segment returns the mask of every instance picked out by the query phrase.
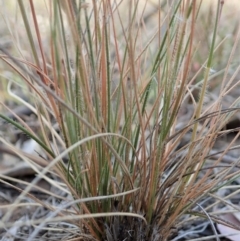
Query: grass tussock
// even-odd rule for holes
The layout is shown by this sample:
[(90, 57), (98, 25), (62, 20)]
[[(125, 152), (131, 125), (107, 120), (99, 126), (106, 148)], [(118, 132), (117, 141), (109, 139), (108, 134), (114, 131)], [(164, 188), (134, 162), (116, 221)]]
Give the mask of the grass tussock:
[[(77, 235), (85, 240), (167, 240), (183, 226), (195, 218), (203, 218), (233, 226), (209, 211), (211, 206), (203, 208), (201, 202), (215, 194), (221, 188), (232, 182), (240, 174), (236, 169), (239, 161), (224, 166), (222, 160), (232, 147), (239, 133), (214, 160), (212, 151), (216, 140), (227, 132), (223, 129), (237, 110), (238, 98), (228, 108), (222, 108), (222, 100), (231, 90), (234, 79), (228, 80), (228, 74), (239, 39), (239, 26), (235, 32), (231, 53), (224, 64), (224, 69), (213, 73), (212, 68), (215, 63), (215, 56), (225, 43), (226, 39), (220, 39), (219, 34), (223, 4), (221, 0), (212, 10), (208, 45), (203, 52), (198, 40), (199, 32), (198, 20), (201, 16), (201, 1), (162, 1), (154, 5), (147, 1), (94, 1), (90, 3), (83, 1), (61, 1), (53, 0), (44, 5), (44, 17), (40, 20), (35, 1), (26, 2), (18, 0), (16, 6), (16, 18), (24, 32), (11, 27), (12, 21), (8, 16), (3, 15), (14, 45), (9, 49), (0, 43), (1, 63), (14, 78), (4, 76), (7, 80), (6, 88), (11, 99), (24, 106), (36, 116), (38, 128), (34, 129), (1, 101), (2, 110), (11, 114), (0, 114), (2, 119), (24, 133), (38, 145), (40, 150), (39, 155), (28, 154), (9, 143), (4, 137), (0, 136), (1, 142), (32, 167), (38, 176), (23, 190), (19, 189), (21, 194), (3, 217), (0, 223), (1, 228), (11, 228), (10, 217), (19, 206), (23, 197), (31, 197), (39, 205), (51, 211), (47, 219), (38, 219), (23, 221), (20, 225), (31, 225), (35, 228), (27, 240), (34, 239), (47, 224), (62, 221), (74, 225)], [(36, 188), (39, 179), (45, 179), (57, 189), (72, 195), (70, 200), (58, 196), (65, 204), (59, 206), (47, 204), (31, 194), (30, 189)], [(218, 76), (222, 77), (217, 97), (212, 102), (208, 89), (217, 85), (214, 81)], [(20, 88), (26, 98), (21, 97), (14, 90), (14, 86)], [(10, 183), (5, 175), (3, 182)], [(49, 173), (55, 177), (50, 179)]]

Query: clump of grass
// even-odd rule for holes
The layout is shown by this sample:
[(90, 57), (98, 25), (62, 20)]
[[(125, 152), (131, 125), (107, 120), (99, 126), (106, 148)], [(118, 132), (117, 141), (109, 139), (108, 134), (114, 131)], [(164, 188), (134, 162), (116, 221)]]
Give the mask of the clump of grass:
[[(223, 80), (219, 97), (206, 108), (204, 102), (211, 77), (214, 52), (218, 45), (216, 38), (221, 16), (222, 4), (219, 0), (215, 14), (211, 42), (205, 62), (193, 78), (189, 77), (195, 54), (201, 50), (195, 43), (195, 25), (202, 2), (194, 1), (170, 1), (157, 7), (155, 14), (156, 29), (148, 36), (148, 23), (143, 19), (149, 3), (140, 6), (140, 1), (93, 1), (90, 5), (84, 1), (50, 1), (46, 7), (49, 36), (48, 44), (44, 46), (45, 36), (40, 30), (34, 2), (24, 3), (19, 0), (18, 5), (26, 31), (25, 39), (15, 40), (16, 52), (10, 53), (0, 46), (2, 52), (1, 59), (11, 67), (16, 75), (20, 76), (29, 93), (29, 103), (14, 94), (18, 101), (36, 114), (39, 124), (39, 131), (33, 132), (29, 126), (16, 116), (20, 124), (0, 113), (0, 117), (18, 128), (40, 145), (43, 153), (36, 158), (12, 147), (17, 154), (35, 168), (39, 176), (22, 192), (22, 196), (29, 195), (30, 190), (40, 178), (48, 179), (45, 173), (54, 172), (62, 182), (53, 184), (60, 189), (62, 184), (71, 194), (74, 199), (60, 208), (44, 205), (53, 212), (47, 220), (34, 220), (23, 224), (40, 225), (29, 238), (34, 238), (47, 223), (61, 220), (71, 222), (79, 228), (79, 235), (88, 240), (168, 240), (175, 230), (195, 216), (226, 223), (215, 216), (206, 212), (203, 208), (197, 211), (193, 208), (200, 206), (199, 202), (235, 178), (239, 172), (231, 172), (238, 162), (223, 167), (217, 175), (213, 170), (220, 167), (223, 156), (230, 149), (234, 142), (230, 143), (220, 157), (214, 162), (210, 160), (209, 155), (217, 138), (224, 133), (223, 130), (230, 117), (237, 111), (235, 103), (228, 109), (222, 110), (220, 102), (230, 87)], [(193, 106), (189, 118), (183, 122), (179, 113), (187, 104)], [(7, 222), (14, 207), (2, 218), (1, 227), (11, 226)], [(204, 78), (193, 86), (197, 75), (204, 71)], [(182, 145), (182, 141), (186, 135), (190, 135), (188, 142)], [(198, 88), (198, 99), (191, 93)], [(28, 52), (28, 56), (24, 56), (25, 48)], [(39, 169), (33, 163), (44, 167)], [(53, 126), (57, 123), (58, 131)], [(15, 204), (17, 208), (20, 197)], [(6, 143), (1, 136), (1, 142)], [(236, 46), (239, 37), (235, 41)]]

